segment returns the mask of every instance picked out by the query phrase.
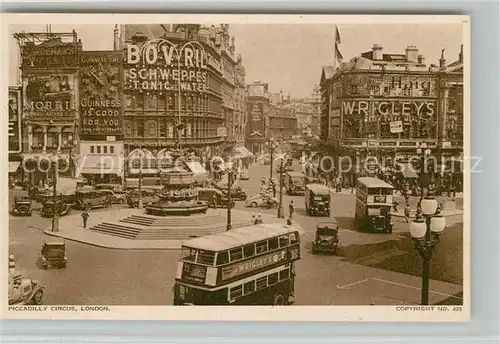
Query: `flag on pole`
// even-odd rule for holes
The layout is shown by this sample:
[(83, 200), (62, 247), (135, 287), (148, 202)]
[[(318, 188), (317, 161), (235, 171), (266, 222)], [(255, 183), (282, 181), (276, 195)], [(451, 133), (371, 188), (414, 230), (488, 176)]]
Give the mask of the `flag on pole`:
[(341, 39), (337, 24), (336, 26), (335, 24), (335, 38), (334, 57), (334, 67), (337, 67), (337, 63), (338, 64), (342, 63), (343, 57), (339, 49), (339, 44), (341, 44)]

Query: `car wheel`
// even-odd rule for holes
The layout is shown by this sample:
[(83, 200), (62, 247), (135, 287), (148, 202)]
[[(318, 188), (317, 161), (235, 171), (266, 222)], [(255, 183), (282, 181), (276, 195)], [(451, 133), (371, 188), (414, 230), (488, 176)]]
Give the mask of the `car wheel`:
[(42, 290), (38, 290), (34, 295), (32, 299), (33, 299), (33, 303), (36, 305), (41, 305), (43, 302), (43, 292)]
[(276, 293), (273, 298), (273, 305), (276, 306), (281, 306), (285, 305), (285, 298), (283, 294), (281, 293)]
[(257, 207), (257, 203), (256, 202), (252, 202), (251, 205), (252, 208), (256, 208)]

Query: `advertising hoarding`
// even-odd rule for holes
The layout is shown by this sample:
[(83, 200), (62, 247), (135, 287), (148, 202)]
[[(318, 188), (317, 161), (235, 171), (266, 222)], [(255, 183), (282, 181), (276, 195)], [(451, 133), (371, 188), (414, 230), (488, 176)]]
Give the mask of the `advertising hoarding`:
[(208, 74), (207, 67), (207, 55), (203, 47), (199, 42), (195, 41), (180, 44), (176, 44), (164, 39), (157, 39), (148, 41), (141, 45), (137, 44), (128, 44), (126, 47), (126, 67), (124, 79), (124, 86), (126, 90), (139, 91), (176, 91), (180, 88), (183, 92), (205, 93), (207, 89)]
[(21, 54), (22, 61), (21, 66), (23, 70), (31, 69), (72, 68), (77, 67), (78, 57), (78, 45), (75, 43), (61, 43), (55, 39), (52, 43), (50, 40), (38, 45), (28, 44), (22, 47)]
[(249, 136), (254, 138), (265, 137), (265, 129), (264, 108), (264, 104), (262, 103), (248, 102), (247, 107), (248, 118), (249, 128)]
[(50, 119), (59, 120), (74, 120), (76, 112), (75, 107), (75, 75), (71, 73), (58, 73), (55, 71), (50, 72), (49, 71), (42, 73), (37, 72), (35, 73), (25, 72), (23, 78), (23, 118), (29, 120), (46, 120)]
[(21, 152), (21, 111), (21, 87), (9, 87), (8, 117), (8, 143), (9, 153), (17, 153)]
[(90, 51), (81, 53), (79, 62), (80, 68), (80, 103), (81, 135), (103, 136), (114, 135), (122, 135), (122, 101), (120, 97), (121, 93), (121, 53), (114, 51)]

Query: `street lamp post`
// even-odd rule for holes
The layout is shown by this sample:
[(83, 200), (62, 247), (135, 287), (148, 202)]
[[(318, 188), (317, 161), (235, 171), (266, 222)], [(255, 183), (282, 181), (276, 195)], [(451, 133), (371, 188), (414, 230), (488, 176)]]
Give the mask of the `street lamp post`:
[(419, 154), (421, 158), (420, 163), (420, 188), (421, 188), (419, 204), (421, 204), (422, 201), (424, 197), (424, 189), (428, 187), (429, 181), (429, 177), (426, 170), (427, 169), (426, 164), (427, 166), (427, 157), (431, 154), (431, 150), (427, 147), (426, 143), (422, 143), (418, 149), (417, 147), (417, 154)]
[(274, 151), (276, 147), (276, 144), (273, 138), (270, 138), (266, 143), (268, 146), (270, 150), (270, 177), (268, 178), (272, 179), (273, 175), (273, 165), (274, 155)]
[(228, 194), (227, 215), (227, 225), (226, 230), (229, 231), (232, 229), (231, 209), (232, 207), (232, 192), (231, 192), (233, 181), (233, 166), (232, 162), (229, 162), (225, 165), (227, 165), (228, 175)]
[(52, 164), (53, 182), (53, 206), (52, 210), (53, 214), (52, 223), (52, 229), (51, 227), (52, 232), (58, 232), (59, 230), (58, 223), (58, 219), (59, 215), (57, 209), (57, 183), (58, 173), (57, 169), (58, 163), (58, 156), (54, 153), (51, 160)]
[(139, 167), (139, 190), (138, 205), (138, 209), (142, 209), (143, 204), (142, 199), (142, 174), (143, 160), (142, 162), (143, 156), (143, 154), (142, 145), (139, 149), (138, 153), (140, 162)]
[(419, 253), (423, 260), (422, 284), (421, 295), (421, 305), (429, 305), (429, 268), (433, 250), (439, 241), (439, 237), (446, 227), (446, 220), (440, 212), (440, 208), (437, 201), (433, 196), (428, 194), (425, 198), (422, 199), (420, 208), (414, 221), (410, 223), (410, 233), (415, 243), (415, 248)]
[(279, 199), (278, 212), (277, 217), (281, 219), (282, 218), (284, 218), (283, 209), (283, 177), (284, 161), (282, 158), (280, 162), (279, 177)]

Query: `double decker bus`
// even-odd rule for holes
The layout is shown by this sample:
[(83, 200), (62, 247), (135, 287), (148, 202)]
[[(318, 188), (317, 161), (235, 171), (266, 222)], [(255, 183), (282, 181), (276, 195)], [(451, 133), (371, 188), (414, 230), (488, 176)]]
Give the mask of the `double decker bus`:
[(356, 201), (355, 220), (358, 230), (363, 231), (384, 231), (388, 233), (392, 233), (392, 224), (390, 212), (393, 201), (393, 186), (377, 178), (371, 177), (362, 177), (357, 179), (356, 188)]
[(300, 259), (300, 237), (301, 231), (296, 227), (278, 224), (259, 224), (189, 240), (183, 243), (177, 269), (174, 290), (174, 305), (284, 305), (293, 303), (295, 274), (294, 262)]

